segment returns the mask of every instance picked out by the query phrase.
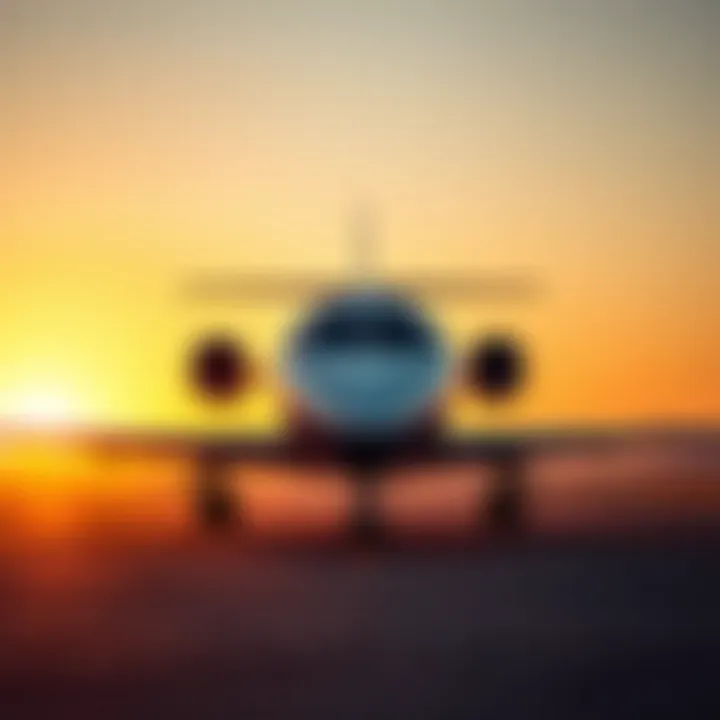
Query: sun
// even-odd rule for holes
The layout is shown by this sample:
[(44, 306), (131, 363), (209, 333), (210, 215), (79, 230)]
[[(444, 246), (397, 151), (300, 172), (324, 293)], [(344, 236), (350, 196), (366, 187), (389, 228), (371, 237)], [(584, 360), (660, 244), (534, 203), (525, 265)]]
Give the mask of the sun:
[(67, 396), (57, 391), (32, 391), (17, 399), (15, 411), (17, 418), (23, 422), (35, 425), (55, 425), (67, 423), (73, 420), (74, 414), (72, 404)]

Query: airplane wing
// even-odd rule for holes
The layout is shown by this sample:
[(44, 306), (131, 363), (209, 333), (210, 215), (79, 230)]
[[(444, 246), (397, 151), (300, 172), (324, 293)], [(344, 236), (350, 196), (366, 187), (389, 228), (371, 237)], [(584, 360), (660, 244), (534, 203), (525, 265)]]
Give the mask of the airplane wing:
[(143, 432), (102, 431), (81, 434), (76, 437), (83, 446), (102, 453), (119, 454), (136, 452), (153, 455), (163, 454), (178, 455), (196, 455), (211, 454), (237, 460), (275, 462), (297, 462), (298, 458), (294, 456), (289, 445), (280, 438), (257, 436), (229, 436), (189, 433), (167, 433), (151, 431)]
[[(414, 444), (410, 448), (399, 446), (398, 462), (402, 463), (408, 457), (412, 463), (433, 464), (490, 460), (499, 458), (613, 450), (631, 444), (667, 442), (690, 444), (695, 448), (717, 448), (720, 443), (720, 427), (712, 425), (702, 426), (669, 426), (658, 426), (532, 428), (501, 432), (487, 432), (459, 435), (449, 435), (438, 440)], [(220, 433), (111, 427), (106, 428), (76, 427), (49, 428), (20, 426), (2, 426), (0, 430), (0, 439), (10, 441), (14, 438), (62, 441), (107, 456), (137, 454), (202, 457), (207, 455), (239, 462), (310, 464), (329, 463), (328, 457), (309, 452), (306, 446), (290, 442), (284, 435)]]
[(50, 427), (11, 424), (0, 426), (0, 440), (10, 444), (14, 441), (45, 441), (62, 443), (98, 454), (111, 457), (138, 454), (154, 456), (200, 456), (207, 454), (239, 460), (274, 462), (299, 462), (300, 460), (283, 437), (257, 434), (242, 435), (176, 430), (113, 426), (105, 427), (66, 426)]
[(540, 287), (533, 272), (499, 271), (490, 273), (478, 274), (446, 273), (417, 273), (409, 275), (393, 275), (364, 278), (294, 273), (232, 273), (224, 272), (197, 274), (187, 280), (182, 287), (182, 296), (192, 301), (229, 303), (244, 302), (277, 302), (327, 294), (356, 286), (358, 282), (390, 287), (411, 296), (430, 297), (436, 300), (464, 301), (469, 300), (502, 301), (527, 301), (535, 298)]
[(597, 427), (579, 428), (534, 428), (512, 432), (457, 436), (446, 438), (430, 449), (424, 458), (420, 453), (421, 462), (445, 463), (513, 457), (524, 457), (544, 455), (561, 455), (582, 452), (596, 453), (617, 450), (631, 445), (636, 447), (645, 443), (668, 443), (690, 445), (696, 449), (711, 448), (716, 449), (720, 441), (720, 426), (658, 426)]

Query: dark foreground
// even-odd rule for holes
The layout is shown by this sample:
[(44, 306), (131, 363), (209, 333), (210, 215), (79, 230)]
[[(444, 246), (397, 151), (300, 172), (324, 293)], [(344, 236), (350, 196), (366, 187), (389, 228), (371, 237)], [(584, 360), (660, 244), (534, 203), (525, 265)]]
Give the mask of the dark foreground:
[(85, 556), (56, 548), (56, 559), (34, 575), (15, 561), (3, 567), (0, 676), (2, 718), (115, 718), (561, 718), (720, 717), (720, 537), (701, 538), (612, 538), (495, 544), (484, 541), (470, 547), (399, 546), (384, 551), (360, 552), (344, 547), (296, 550), (250, 549), (234, 540), (167, 544), (153, 548), (108, 547)]
[(383, 510), (395, 543), (363, 552), (342, 542), (349, 497), (340, 477), (287, 478), (243, 468), (242, 481), (252, 523), (248, 534), (204, 538), (193, 524), (188, 501), (192, 474), (182, 462), (124, 462), (109, 466), (64, 454), (64, 448), (32, 448), (0, 455), (0, 719), (168, 718), (453, 719), (453, 718), (720, 718), (720, 447), (663, 445), (626, 448), (599, 457), (552, 460), (532, 468), (528, 484), (528, 523), (523, 537), (499, 543), (476, 527), (478, 468), (397, 479), (387, 484)]

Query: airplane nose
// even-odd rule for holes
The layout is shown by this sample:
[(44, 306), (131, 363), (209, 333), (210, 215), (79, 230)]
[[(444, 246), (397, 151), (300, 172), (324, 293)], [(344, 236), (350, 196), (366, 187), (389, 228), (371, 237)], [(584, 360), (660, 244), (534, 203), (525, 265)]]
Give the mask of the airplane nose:
[(309, 403), (333, 418), (345, 428), (383, 430), (387, 428), (398, 428), (418, 412), (433, 395), (440, 362), (435, 355), (415, 352), (401, 352), (395, 349), (353, 347), (346, 352), (334, 351), (304, 357), (299, 369), (302, 392), (308, 399)]
[(339, 362), (332, 368), (328, 368), (328, 375), (327, 380), (340, 389), (353, 395), (359, 395), (385, 393), (392, 393), (402, 388), (407, 382), (409, 373), (403, 371), (402, 367), (388, 358), (380, 358), (369, 355), (365, 357), (358, 356), (352, 359)]
[(367, 366), (362, 367), (349, 368), (345, 378), (348, 388), (360, 393), (381, 390), (389, 385), (391, 378), (386, 370), (382, 368)]

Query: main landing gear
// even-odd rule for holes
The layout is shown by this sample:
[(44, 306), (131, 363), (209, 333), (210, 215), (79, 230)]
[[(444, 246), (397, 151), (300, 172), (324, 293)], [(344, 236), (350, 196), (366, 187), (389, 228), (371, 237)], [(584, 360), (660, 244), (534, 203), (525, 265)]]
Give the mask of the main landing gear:
[(243, 517), (240, 499), (233, 489), (232, 481), (229, 471), (229, 464), (221, 451), (206, 448), (200, 455), (197, 461), (195, 483), (195, 504), (197, 517), (202, 527), (208, 530), (223, 530), (234, 524), (242, 524)]
[(523, 455), (518, 451), (511, 449), (499, 451), (491, 458), (491, 465), (493, 472), (488, 500), (481, 498), (478, 515), (478, 526), (483, 527), (488, 523), (492, 532), (506, 534), (520, 531), (524, 525), (525, 517), (525, 463)]
[[(492, 532), (500, 534), (511, 534), (522, 530), (525, 520), (525, 458), (520, 452), (513, 450), (502, 450), (491, 457), (492, 476), (489, 497), (481, 494), (477, 510), (477, 527), (481, 530), (489, 526)], [(201, 526), (207, 530), (216, 531), (227, 529), (232, 525), (244, 526), (244, 517), (241, 498), (230, 476), (228, 459), (220, 449), (204, 449), (197, 459), (195, 483), (195, 511)], [(353, 495), (349, 519), (349, 534), (352, 540), (367, 544), (377, 543), (384, 538), (384, 529), (380, 509), (379, 494), (380, 476), (376, 468), (362, 467), (352, 472)]]

